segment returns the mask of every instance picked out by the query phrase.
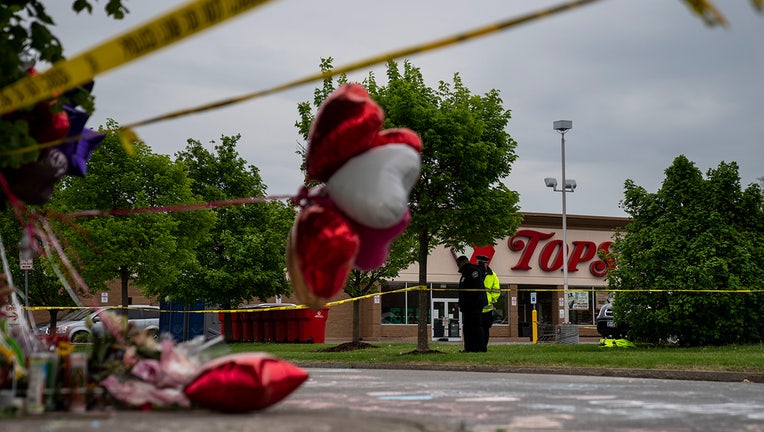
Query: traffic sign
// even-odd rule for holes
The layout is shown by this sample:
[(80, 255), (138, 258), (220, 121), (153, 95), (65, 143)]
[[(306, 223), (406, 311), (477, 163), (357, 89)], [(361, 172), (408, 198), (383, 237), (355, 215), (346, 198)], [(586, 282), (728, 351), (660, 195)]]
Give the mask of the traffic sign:
[(32, 270), (33, 268), (33, 260), (34, 259), (31, 258), (27, 259), (22, 259), (20, 260), (20, 264), (21, 270)]

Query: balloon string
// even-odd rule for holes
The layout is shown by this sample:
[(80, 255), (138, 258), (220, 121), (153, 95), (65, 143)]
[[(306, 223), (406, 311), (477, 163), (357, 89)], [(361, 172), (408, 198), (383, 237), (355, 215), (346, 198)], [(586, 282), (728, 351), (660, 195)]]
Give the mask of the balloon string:
[[(61, 261), (77, 284), (87, 293), (92, 294), (87, 284), (74, 267), (54, 233), (48, 221), (43, 218), (41, 223), (47, 236), (43, 244), (48, 255), (51, 259), (51, 264), (55, 264), (49, 251), (49, 245), (52, 245), (56, 251)], [(78, 297), (77, 297), (68, 283), (62, 278), (63, 274), (59, 276), (62, 283), (74, 302), (79, 305), (81, 304)], [(58, 269), (57, 265), (53, 269)], [(59, 274), (60, 270), (56, 273)]]

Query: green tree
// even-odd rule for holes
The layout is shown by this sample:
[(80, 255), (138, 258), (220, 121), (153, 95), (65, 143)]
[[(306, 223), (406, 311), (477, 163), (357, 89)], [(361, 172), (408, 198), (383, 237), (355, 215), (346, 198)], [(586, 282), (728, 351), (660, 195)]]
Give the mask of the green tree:
[[(509, 175), (515, 156), (516, 143), (505, 130), (511, 116), (510, 111), (504, 109), (498, 90), (491, 90), (484, 95), (473, 95), (463, 83), (458, 73), (454, 74), (452, 83), (440, 82), (436, 89), (427, 87), (420, 70), (405, 60), (402, 71), (397, 62), (387, 63), (387, 86), (380, 85), (372, 73), (363, 81), (370, 95), (385, 110), (384, 128), (407, 127), (417, 132), (424, 142), (421, 177), (411, 193), (409, 205), (413, 217), (408, 229), (416, 237), (419, 268), (419, 284), (427, 285), (427, 259), (432, 249), (440, 244), (460, 248), (470, 244), (487, 245), (514, 233), (521, 220), (518, 210), (519, 195), (505, 186), (501, 181)], [(417, 352), (429, 352), (427, 325), (428, 298), (425, 292), (419, 291)], [(303, 102), (298, 108), (301, 118), (296, 125), (306, 138), (311, 119), (309, 105)], [(322, 102), (334, 88), (331, 80), (324, 80), (323, 87), (314, 91), (314, 106)], [(332, 69), (332, 58), (321, 61), (322, 72)], [(338, 85), (347, 80), (340, 75)]]
[[(59, 40), (51, 31), (55, 24), (53, 20), (46, 12), (42, 1), (36, 0), (8, 0), (0, 3), (0, 59), (0, 88), (14, 82), (23, 77), (30, 64), (38, 61), (50, 64), (63, 59), (63, 48)], [(35, 141), (30, 137), (28, 125), (25, 121), (9, 121), (0, 117), (0, 150), (10, 150), (34, 145)], [(27, 152), (19, 155), (5, 156), (0, 160), (0, 168), (18, 166), (36, 159), (39, 152)], [(105, 13), (115, 19), (122, 19), (127, 11), (121, 0), (108, 0), (104, 7)], [(73, 0), (72, 8), (77, 14), (84, 10), (92, 13), (92, 2), (87, 0)], [(92, 99), (83, 92), (78, 96), (78, 100), (92, 113)]]
[[(126, 307), (128, 282), (132, 281), (149, 296), (167, 292), (177, 283), (180, 275), (198, 266), (195, 252), (197, 245), (207, 239), (209, 230), (214, 222), (214, 214), (208, 210), (183, 212), (153, 212), (121, 216), (76, 219), (77, 229), (63, 228), (83, 265), (81, 272), (92, 292), (107, 290), (107, 283), (116, 279), (121, 281), (122, 305)], [(147, 145), (139, 141), (133, 143), (136, 152), (134, 156), (126, 155), (118, 133), (119, 125), (110, 119), (106, 129), (100, 129), (106, 136), (95, 153), (89, 159), (87, 177), (65, 177), (54, 194), (49, 207), (63, 213), (91, 209), (107, 211), (136, 209), (198, 203), (199, 199), (193, 195), (190, 181), (181, 165), (172, 162), (168, 156), (154, 154)]]
[[(175, 297), (187, 301), (202, 300), (209, 304), (219, 305), (224, 309), (230, 309), (255, 298), (264, 300), (269, 297), (290, 293), (285, 272), (285, 255), (287, 234), (294, 220), (294, 212), (290, 206), (278, 201), (266, 201), (247, 205), (225, 206), (214, 209), (217, 219), (210, 236), (195, 250), (199, 268), (182, 276)], [(176, 154), (177, 161), (183, 165), (193, 182), (192, 190), (207, 202), (250, 197), (264, 197), (266, 188), (256, 167), (247, 164), (239, 155), (236, 148), (240, 135), (230, 137), (222, 136), (220, 144), (216, 144), (213, 152), (208, 151), (199, 141), (189, 139), (184, 150)], [(224, 331), (226, 340), (232, 340), (230, 314), (225, 314)]]
[[(29, 305), (51, 307), (48, 311), (51, 328), (55, 328), (60, 308), (76, 306), (75, 302), (66, 291), (62, 282), (58, 277), (49, 260), (62, 269), (63, 267), (58, 259), (36, 255), (33, 261), (33, 268), (29, 270), (21, 270), (19, 259), (19, 240), (22, 234), (22, 225), (17, 219), (12, 209), (5, 209), (0, 215), (0, 235), (2, 239), (14, 283), (18, 291), (29, 295)], [(66, 281), (77, 295), (85, 295), (82, 291), (76, 289), (76, 285), (70, 279)], [(61, 271), (62, 275), (66, 277), (65, 273)]]
[[(518, 207), (519, 195), (505, 186), (501, 181), (510, 174), (511, 164), (516, 160), (516, 143), (505, 130), (511, 116), (509, 111), (504, 109), (498, 90), (490, 90), (484, 95), (473, 95), (463, 83), (458, 73), (454, 74), (452, 83), (440, 82), (436, 90), (427, 87), (420, 70), (407, 62), (403, 62), (403, 72), (394, 61), (387, 66), (387, 87), (379, 87), (371, 75), (368, 84), (370, 93), (386, 111), (386, 127), (408, 127), (418, 132), (424, 143), (422, 158), (422, 174), (411, 195), (412, 221), (408, 229), (416, 234), (418, 242), (419, 285), (427, 285), (427, 260), (432, 249), (441, 244), (457, 248), (470, 244), (486, 245), (495, 243), (495, 239), (513, 234), (520, 222)], [(420, 290), (417, 347), (418, 352), (429, 351), (427, 327), (427, 311), (429, 307), (426, 293)]]
[(742, 191), (737, 163), (720, 163), (718, 167), (707, 172), (707, 178), (684, 156), (679, 156), (665, 172), (666, 176), (657, 193), (650, 193), (630, 180), (625, 181), (625, 196), (622, 206), (634, 219), (617, 237), (611, 249), (618, 265), (608, 275), (610, 287), (617, 290), (613, 308), (616, 321), (630, 325), (630, 337), (651, 342), (678, 339), (679, 343), (689, 346), (712, 345), (757, 341), (764, 339), (764, 252), (764, 199), (760, 187), (753, 183)]

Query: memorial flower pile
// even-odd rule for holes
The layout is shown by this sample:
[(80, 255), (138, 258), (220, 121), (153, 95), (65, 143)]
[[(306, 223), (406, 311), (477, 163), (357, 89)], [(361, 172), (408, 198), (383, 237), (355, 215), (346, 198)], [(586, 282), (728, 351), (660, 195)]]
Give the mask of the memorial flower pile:
[[(49, 344), (43, 339), (34, 338), (38, 342), (25, 349), (8, 330), (8, 317), (0, 317), (0, 390), (16, 392), (10, 400), (0, 399), (0, 409), (14, 408), (28, 414), (65, 410), (79, 412), (110, 406), (120, 409), (188, 409), (197, 408), (228, 412), (244, 412), (264, 409), (278, 402), (296, 390), (309, 376), (305, 371), (290, 363), (264, 353), (227, 354), (217, 338), (206, 342), (202, 336), (178, 344), (167, 335), (158, 339), (146, 329), (134, 329), (123, 316), (113, 311), (100, 310), (99, 315), (105, 327), (105, 333), (93, 332), (92, 344), (85, 352), (66, 341), (52, 338)], [(7, 283), (1, 290), (7, 291)]]

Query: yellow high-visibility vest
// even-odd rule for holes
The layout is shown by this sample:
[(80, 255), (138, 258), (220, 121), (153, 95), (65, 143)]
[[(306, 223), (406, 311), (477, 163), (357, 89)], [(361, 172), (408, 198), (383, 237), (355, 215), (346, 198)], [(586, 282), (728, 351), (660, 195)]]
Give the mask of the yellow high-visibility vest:
[(486, 273), (484, 280), (484, 285), (486, 289), (487, 305), (483, 308), (483, 312), (489, 312), (494, 309), (494, 305), (498, 300), (501, 294), (500, 289), (500, 283), (498, 277), (494, 271), (490, 271), (490, 273)]

